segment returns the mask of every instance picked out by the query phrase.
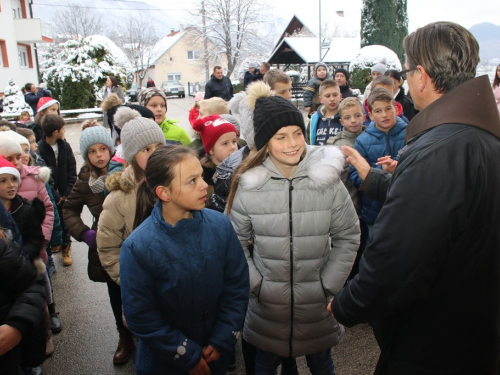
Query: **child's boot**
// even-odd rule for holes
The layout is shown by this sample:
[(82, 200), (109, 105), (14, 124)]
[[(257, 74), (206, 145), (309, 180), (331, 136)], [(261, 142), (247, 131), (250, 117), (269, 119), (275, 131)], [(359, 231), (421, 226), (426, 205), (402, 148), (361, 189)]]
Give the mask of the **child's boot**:
[(65, 266), (69, 266), (72, 265), (71, 248), (71, 244), (67, 244), (69, 245), (63, 245), (62, 252), (63, 265)]
[(134, 342), (132, 333), (125, 327), (118, 328), (119, 336), (119, 341), (118, 346), (114, 354), (113, 359), (114, 364), (123, 364), (128, 361), (135, 348), (135, 344)]

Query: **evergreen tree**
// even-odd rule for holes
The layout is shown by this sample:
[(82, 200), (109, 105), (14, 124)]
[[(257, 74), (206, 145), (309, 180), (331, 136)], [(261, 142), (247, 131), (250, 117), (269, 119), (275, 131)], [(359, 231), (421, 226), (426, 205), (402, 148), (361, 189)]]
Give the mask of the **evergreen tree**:
[(395, 51), (401, 62), (405, 61), (404, 57), (403, 40), (408, 33), (407, 0), (364, 0), (363, 5), (361, 21), (361, 46), (374, 45), (383, 45)]
[(14, 82), (13, 78), (9, 78), (8, 84), (4, 90), (4, 96), (3, 100), (4, 106), (4, 114), (19, 113), (25, 110), (29, 111), (30, 114), (33, 115), (31, 107), (25, 102), (23, 94), (20, 87)]

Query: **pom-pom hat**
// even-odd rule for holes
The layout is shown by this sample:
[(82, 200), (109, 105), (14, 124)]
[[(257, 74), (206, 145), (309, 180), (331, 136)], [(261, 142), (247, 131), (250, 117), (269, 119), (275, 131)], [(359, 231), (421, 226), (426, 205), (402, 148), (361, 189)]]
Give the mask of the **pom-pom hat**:
[(387, 59), (383, 58), (376, 64), (371, 68), (371, 72), (377, 72), (381, 74), (383, 76), (388, 69), (388, 68), (386, 64), (386, 60)]
[(163, 132), (157, 124), (153, 120), (141, 117), (140, 113), (127, 107), (123, 106), (118, 109), (114, 117), (115, 126), (121, 129), (121, 142), (125, 159), (131, 165), (135, 156), (141, 149), (142, 149), (151, 144), (165, 144), (165, 138)]
[(197, 119), (192, 126), (195, 131), (199, 132), (202, 142), (207, 153), (210, 152), (217, 141), (223, 134), (231, 132), (237, 133), (235, 126), (228, 121), (216, 114)]
[(86, 128), (81, 134), (79, 142), (80, 144), (80, 152), (85, 161), (87, 158), (88, 149), (93, 145), (98, 144), (104, 144), (109, 150), (112, 156), (114, 152), (113, 142), (108, 132), (102, 125), (99, 125)]
[(9, 174), (14, 175), (17, 179), (19, 183), (21, 182), (21, 178), (19, 172), (13, 164), (7, 160), (6, 159), (3, 155), (0, 155), (0, 174)]
[(60, 107), (60, 103), (56, 100), (50, 97), (44, 97), (40, 98), (37, 104), (37, 112), (40, 112), (46, 109), (55, 104), (58, 104)]

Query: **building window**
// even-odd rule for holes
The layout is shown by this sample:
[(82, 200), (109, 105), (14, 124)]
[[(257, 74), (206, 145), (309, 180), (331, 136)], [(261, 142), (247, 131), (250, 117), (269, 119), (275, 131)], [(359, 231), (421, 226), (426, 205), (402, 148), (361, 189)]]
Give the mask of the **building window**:
[(167, 81), (181, 81), (181, 73), (170, 73), (168, 74), (167, 75)]
[(9, 67), (8, 57), (7, 53), (6, 42), (5, 40), (0, 40), (0, 67), (5, 67), (3, 68)]
[(196, 60), (200, 59), (200, 51), (187, 51), (188, 60)]
[(19, 66), (26, 69), (29, 68), (29, 64), (28, 51), (26, 46), (24, 46), (18, 45), (18, 50)]
[(19, 19), (23, 18), (22, 9), (20, 0), (12, 0), (11, 2), (12, 6), (13, 16), (14, 19)]

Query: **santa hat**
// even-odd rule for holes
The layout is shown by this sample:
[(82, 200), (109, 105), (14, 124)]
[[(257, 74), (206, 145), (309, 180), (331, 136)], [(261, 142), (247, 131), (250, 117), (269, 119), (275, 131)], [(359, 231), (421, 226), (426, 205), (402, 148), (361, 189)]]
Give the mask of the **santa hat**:
[(19, 183), (21, 182), (21, 178), (19, 173), (15, 166), (10, 162), (2, 155), (0, 155), (0, 174), (9, 174), (13, 175), (17, 178)]
[(37, 106), (37, 113), (42, 111), (55, 104), (57, 104), (60, 106), (59, 102), (56, 100), (50, 97), (43, 97), (39, 99)]
[(216, 114), (197, 119), (192, 126), (195, 131), (199, 132), (202, 142), (207, 153), (209, 153), (212, 148), (217, 141), (223, 134), (231, 132), (237, 133), (235, 126), (228, 121)]

